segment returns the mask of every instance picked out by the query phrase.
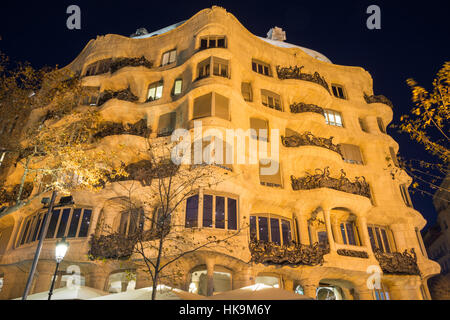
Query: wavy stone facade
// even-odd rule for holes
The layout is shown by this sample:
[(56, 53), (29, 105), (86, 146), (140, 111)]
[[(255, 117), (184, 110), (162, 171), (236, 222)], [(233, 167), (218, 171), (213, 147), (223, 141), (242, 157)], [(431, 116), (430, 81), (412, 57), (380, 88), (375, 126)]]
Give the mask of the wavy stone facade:
[[(373, 249), (400, 253), (413, 249), (417, 254), (413, 262), (421, 273), (395, 272), (396, 265), (387, 267), (388, 259), (382, 261), (384, 270), (395, 270), (381, 275), (382, 286), (392, 299), (429, 299), (425, 280), (439, 271), (439, 267), (427, 258), (419, 233), (426, 223), (421, 214), (408, 205), (407, 193), (402, 193), (399, 186), (409, 186), (411, 179), (404, 173), (394, 181), (387, 170), (387, 157), (398, 150), (398, 144), (380, 128), (380, 123), (386, 125), (392, 121), (393, 109), (382, 99), (366, 99), (374, 96), (371, 76), (365, 69), (332, 64), (318, 53), (310, 55), (312, 51), (271, 39), (267, 41), (252, 34), (231, 14), (219, 6), (201, 11), (174, 29), (152, 37), (141, 36), (133, 38), (111, 34), (92, 39), (68, 68), (80, 73), (86, 86), (99, 87), (98, 107), (106, 121), (131, 126), (145, 119), (147, 125), (138, 130), (152, 139), (162, 139), (171, 131), (159, 127), (161, 116), (170, 112), (177, 114), (171, 128), (193, 129), (195, 99), (212, 92), (228, 98), (228, 115), (202, 117), (203, 129), (250, 129), (252, 118), (264, 120), (270, 129), (279, 129), (285, 142), (296, 133), (303, 143), (280, 144), (280, 175), (277, 185), (261, 183), (257, 165), (232, 165), (233, 176), (212, 189), (200, 192), (237, 199), (237, 216), (240, 222), (250, 219), (250, 228), (236, 239), (236, 250), (200, 251), (183, 259), (185, 273), (180, 280), (182, 289), (188, 290), (195, 271), (204, 270), (207, 278), (207, 293), (219, 290), (211, 287), (216, 274), (227, 275), (227, 289), (237, 289), (271, 277), (285, 290), (303, 290), (304, 294), (315, 298), (320, 290), (339, 291), (339, 297), (346, 299), (375, 299), (378, 295), (367, 287), (368, 267), (381, 265)], [(86, 230), (69, 239), (70, 248), (61, 268), (78, 264), (87, 286), (108, 291), (108, 279), (117, 271), (133, 268), (133, 264), (110, 260), (101, 264), (88, 259), (90, 236), (94, 234), (101, 215), (116, 229), (121, 218), (114, 205), (119, 195), (113, 184), (99, 193), (76, 192), (72, 194), (76, 208), (82, 208), (87, 221)], [(37, 242), (20, 243), (26, 217), (43, 211), (39, 199), (11, 215), (0, 216), (0, 277), (3, 281), (0, 298), (9, 299), (21, 296)], [(325, 167), (335, 176), (344, 171), (352, 182), (357, 177), (364, 177), (364, 195), (322, 184), (304, 189), (292, 187), (290, 176), (303, 177)], [(48, 291), (54, 267), (53, 252), (56, 239), (46, 239), (32, 292)], [(144, 139), (140, 134), (129, 134), (125, 127), (118, 125), (119, 129), (109, 128), (100, 137), (105, 148), (114, 148), (121, 143), (142, 148)], [(212, 71), (206, 76), (199, 71), (199, 66), (210, 57), (226, 66), (223, 73)], [(11, 166), (6, 183), (13, 186), (19, 182), (20, 168)], [(224, 38), (224, 42), (214, 47), (201, 40), (209, 36)], [(141, 272), (137, 272), (136, 289), (151, 285)], [(132, 154), (122, 154), (126, 164), (137, 163), (140, 159)], [(361, 160), (354, 159), (356, 153), (344, 150), (346, 145), (359, 148)], [(162, 85), (162, 92), (148, 95), (154, 83)], [(266, 99), (267, 92), (275, 93), (276, 108)], [(278, 231), (264, 229), (264, 223), (279, 224)], [(220, 236), (225, 230), (211, 228), (206, 232)], [(315, 107), (291, 111), (291, 105)], [(185, 218), (184, 206), (176, 218), (183, 222)], [(176, 49), (175, 60), (163, 54)], [(76, 210), (70, 204), (60, 209)], [(181, 80), (181, 89), (175, 86), (176, 80)], [(271, 238), (269, 243), (263, 241), (266, 236)]]

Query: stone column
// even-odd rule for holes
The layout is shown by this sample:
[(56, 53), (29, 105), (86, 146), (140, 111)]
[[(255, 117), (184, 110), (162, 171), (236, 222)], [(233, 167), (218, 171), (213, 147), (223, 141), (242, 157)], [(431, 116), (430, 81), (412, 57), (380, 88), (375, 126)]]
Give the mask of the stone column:
[(306, 245), (310, 245), (311, 243), (309, 232), (308, 222), (308, 218), (306, 215), (296, 214), (298, 224), (299, 232), (299, 237), (300, 243)]
[(336, 217), (334, 216), (330, 218), (331, 222), (331, 228), (333, 233), (334, 239), (337, 243), (343, 243), (343, 240), (340, 232), (339, 231), (338, 222)]
[(309, 279), (304, 279), (306, 280), (301, 280), (301, 284), (304, 290), (304, 295), (311, 298), (316, 299), (316, 292), (318, 284), (318, 283)]
[(289, 279), (284, 279), (284, 290), (290, 291), (294, 291), (294, 284), (293, 280)]
[(362, 246), (366, 247), (368, 252), (369, 256), (373, 256), (374, 255), (372, 249), (369, 236), (367, 224), (367, 218), (364, 216), (362, 216), (357, 219), (359, 227), (360, 234), (362, 238)]
[(210, 259), (209, 258), (206, 262), (207, 272), (207, 296), (212, 296), (214, 291), (214, 283), (213, 279), (214, 271), (214, 260)]
[(324, 215), (327, 232), (328, 239), (330, 247), (330, 252), (336, 252), (336, 250), (335, 241), (334, 241), (332, 232), (330, 216), (330, 210), (328, 209), (324, 209)]

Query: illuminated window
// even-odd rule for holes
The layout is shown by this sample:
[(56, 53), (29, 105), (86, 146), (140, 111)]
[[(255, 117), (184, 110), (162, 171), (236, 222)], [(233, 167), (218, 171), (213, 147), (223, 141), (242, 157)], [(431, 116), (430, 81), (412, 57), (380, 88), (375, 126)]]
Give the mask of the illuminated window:
[(200, 79), (211, 76), (211, 65), (213, 70), (212, 74), (216, 76), (219, 76), (227, 78), (229, 77), (228, 64), (228, 60), (223, 59), (216, 57), (211, 57), (205, 60), (204, 60), (198, 64), (197, 69), (198, 76), (197, 79)]
[(359, 245), (360, 243), (358, 235), (357, 228), (354, 223), (355, 222), (345, 222), (340, 224), (340, 228), (343, 241), (344, 244), (353, 245)]
[(372, 250), (378, 249), (383, 252), (390, 253), (391, 253), (391, 246), (389, 238), (390, 236), (390, 231), (387, 227), (371, 225), (368, 225), (368, 229), (369, 237), (371, 244)]
[(173, 95), (177, 95), (181, 94), (182, 90), (182, 83), (183, 83), (182, 79), (176, 79), (174, 83), (174, 86)]
[(343, 127), (343, 123), (341, 113), (337, 111), (329, 109), (325, 109), (324, 112), (326, 124), (341, 127)]
[(292, 242), (291, 221), (280, 217), (268, 214), (262, 215), (250, 215), (250, 235), (252, 239), (267, 242), (272, 242), (280, 245), (282, 244), (287, 245)]
[[(212, 194), (204, 193), (191, 196), (186, 200), (186, 206), (185, 227), (188, 228), (201, 226), (201, 227), (221, 229), (232, 230), (238, 230), (238, 208), (237, 199), (233, 197), (216, 195)], [(199, 206), (200, 200), (202, 204), (203, 205)]]
[(161, 67), (175, 62), (176, 60), (176, 49), (169, 51), (164, 53), (162, 57)]
[(147, 101), (151, 101), (159, 99), (162, 97), (163, 87), (163, 82), (161, 81), (157, 81), (159, 82), (155, 82), (149, 85), (148, 90), (148, 92)]

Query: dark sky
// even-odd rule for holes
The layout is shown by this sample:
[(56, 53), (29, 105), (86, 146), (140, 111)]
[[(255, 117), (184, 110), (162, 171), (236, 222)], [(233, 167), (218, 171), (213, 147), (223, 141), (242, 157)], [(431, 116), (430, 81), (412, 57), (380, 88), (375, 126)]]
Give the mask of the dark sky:
[[(99, 35), (114, 33), (128, 36), (140, 27), (144, 27), (150, 32), (189, 18), (201, 9), (217, 5), (224, 7), (230, 12), (252, 33), (263, 37), (272, 26), (282, 27), (287, 32), (287, 42), (316, 50), (324, 54), (335, 64), (361, 66), (373, 76), (375, 94), (382, 94), (391, 99), (394, 105), (394, 122), (398, 122), (400, 115), (408, 112), (411, 105), (409, 88), (404, 84), (407, 78), (412, 77), (425, 86), (429, 88), (436, 73), (445, 61), (450, 61), (450, 25), (448, 15), (450, 7), (448, 0), (444, 1), (368, 1), (362, 0), (318, 1), (286, 0), (266, 1), (194, 1), (190, 0), (148, 1), (36, 1), (30, 2), (1, 0), (0, 5), (0, 49), (13, 60), (31, 62), (35, 67), (60, 65), (64, 66), (72, 61), (89, 41)], [(423, 149), (392, 129), (387, 131), (400, 143), (400, 153), (407, 157), (423, 158)], [(436, 220), (436, 213), (429, 197), (412, 194), (414, 207), (422, 213), (429, 222), (428, 226)], [(81, 7), (81, 30), (69, 30), (66, 26), (66, 8), (73, 3)], [(370, 30), (366, 28), (367, 6), (377, 4), (381, 9), (381, 30)]]

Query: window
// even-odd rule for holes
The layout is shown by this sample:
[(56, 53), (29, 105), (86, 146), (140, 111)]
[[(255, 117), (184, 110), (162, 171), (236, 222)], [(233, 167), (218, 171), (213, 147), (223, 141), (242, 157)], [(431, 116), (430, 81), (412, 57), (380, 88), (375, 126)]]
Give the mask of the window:
[(261, 93), (262, 103), (263, 105), (277, 110), (282, 111), (281, 103), (281, 99), (279, 95), (270, 91), (263, 89), (261, 89)]
[(97, 105), (100, 93), (100, 87), (95, 87), (89, 86), (91, 87), (83, 87), (83, 94), (81, 99), (81, 103), (82, 105), (95, 106)]
[(211, 92), (205, 95), (198, 97), (194, 99), (193, 114), (193, 119), (196, 119), (204, 117), (211, 117), (215, 116), (229, 121), (229, 99), (219, 94)]
[(374, 295), (376, 300), (390, 300), (390, 296), (388, 291), (384, 285), (382, 284), (381, 284), (379, 289), (375, 288), (373, 289), (374, 291)]
[[(46, 239), (59, 238), (65, 237), (70, 238), (83, 237), (87, 237), (91, 218), (92, 210), (90, 209), (76, 208), (55, 208), (52, 212), (46, 236)], [(45, 212), (40, 212), (25, 219), (22, 225), (23, 232), (21, 235), (19, 245), (21, 245), (37, 241), (42, 237), (44, 217), (47, 213)]]
[(252, 102), (253, 100), (252, 94), (252, 90), (251, 83), (247, 82), (242, 82), (241, 85), (241, 90), (244, 100), (247, 101)]
[(177, 95), (181, 94), (182, 90), (182, 83), (183, 83), (182, 79), (176, 79), (174, 83), (173, 95)]
[(355, 145), (349, 144), (340, 144), (340, 149), (343, 155), (344, 161), (348, 163), (354, 164), (358, 164), (362, 165), (363, 163), (361, 152), (359, 147)]
[(260, 184), (266, 186), (273, 187), (282, 188), (281, 169), (280, 164), (273, 160), (269, 160), (267, 164), (262, 164), (260, 160), (259, 169), (259, 174)]
[(0, 158), (0, 168), (5, 158), (7, 152), (5, 151), (1, 153)]
[(261, 215), (250, 215), (250, 234), (252, 239), (267, 242), (271, 242), (275, 243), (279, 245), (289, 245), (292, 241), (291, 221), (280, 217), (269, 214), (263, 214)]
[(403, 185), (403, 184), (399, 186), (400, 188), (401, 195), (404, 202), (408, 207), (412, 207), (412, 205), (410, 197), (408, 192), (407, 189), (406, 185)]
[(202, 37), (200, 41), (200, 50), (211, 48), (226, 48), (227, 46), (226, 40), (225, 36), (205, 36), (207, 37)]
[(142, 208), (132, 208), (134, 209), (123, 211), (120, 217), (120, 222), (118, 232), (123, 235), (126, 236), (132, 235), (138, 232), (143, 231), (144, 227), (145, 217), (144, 212)]
[(339, 85), (333, 84), (332, 85), (332, 91), (334, 96), (341, 99), (346, 99), (346, 95), (345, 95), (343, 87)]
[(340, 224), (340, 228), (343, 241), (344, 244), (353, 245), (359, 245), (360, 243), (356, 226), (355, 226), (354, 222), (345, 222)]
[(368, 225), (368, 229), (369, 237), (371, 244), (372, 250), (378, 249), (386, 253), (391, 253), (391, 247), (389, 239), (389, 233), (390, 233), (389, 229), (385, 227), (372, 225)]
[(164, 66), (172, 63), (176, 61), (176, 49), (173, 49), (173, 50), (166, 52), (163, 54), (161, 62), (161, 66)]
[(343, 127), (343, 123), (341, 113), (337, 111), (329, 109), (325, 109), (324, 112), (326, 124), (341, 127)]
[(197, 67), (198, 77), (197, 79), (200, 79), (211, 76), (210, 70), (211, 72), (211, 64), (213, 67), (213, 75), (227, 78), (229, 77), (228, 64), (228, 60), (223, 59), (215, 57), (211, 57), (199, 63)]
[(157, 136), (159, 137), (163, 136), (167, 136), (171, 134), (175, 128), (176, 122), (176, 112), (171, 112), (162, 115), (159, 117), (158, 130)]
[(393, 148), (391, 147), (389, 147), (389, 150), (391, 158), (394, 163), (394, 165), (398, 167), (399, 165), (398, 161), (397, 156)]
[(252, 60), (252, 69), (253, 71), (267, 76), (271, 76), (270, 65), (256, 60)]
[(362, 131), (365, 132), (369, 133), (369, 131), (366, 124), (365, 120), (362, 118), (358, 118), (360, 126)]
[[(238, 218), (238, 208), (237, 199), (233, 197), (217, 195), (213, 194), (204, 193), (191, 196), (186, 200), (186, 210), (185, 227), (188, 228), (201, 226), (201, 227), (221, 229), (232, 230), (237, 230)], [(202, 202), (202, 206), (198, 204)]]
[[(254, 118), (250, 118), (250, 128), (254, 130), (254, 132), (252, 132), (252, 138), (264, 141), (268, 141), (269, 130), (268, 125), (268, 121), (264, 120), (265, 119)], [(260, 130), (264, 130), (265, 131), (260, 131)]]
[(384, 125), (383, 121), (381, 117), (377, 117), (377, 121), (379, 129), (382, 133), (386, 133), (386, 129)]
[(92, 63), (86, 67), (85, 76), (90, 76), (102, 74), (106, 73), (110, 71), (110, 66), (112, 62), (112, 58), (107, 58), (109, 59), (105, 59)]
[(162, 97), (163, 87), (163, 82), (161, 81), (157, 81), (159, 82), (155, 82), (149, 85), (148, 92), (147, 101), (151, 101), (159, 99)]

